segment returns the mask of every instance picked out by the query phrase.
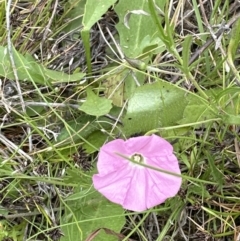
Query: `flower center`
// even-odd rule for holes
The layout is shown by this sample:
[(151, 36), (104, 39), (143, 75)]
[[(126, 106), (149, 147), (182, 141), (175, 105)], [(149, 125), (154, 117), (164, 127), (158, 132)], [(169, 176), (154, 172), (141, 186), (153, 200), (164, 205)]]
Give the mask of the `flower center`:
[(136, 154), (138, 153), (135, 154), (132, 156), (131, 157), (135, 162), (144, 163), (144, 157), (140, 154)]

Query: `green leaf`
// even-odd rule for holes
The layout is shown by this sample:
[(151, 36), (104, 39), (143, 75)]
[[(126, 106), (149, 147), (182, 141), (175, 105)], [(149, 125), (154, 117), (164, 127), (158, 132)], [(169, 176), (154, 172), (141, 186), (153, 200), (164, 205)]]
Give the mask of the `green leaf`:
[(150, 36), (148, 35), (146, 36), (145, 36), (141, 43), (140, 48), (141, 49), (143, 49), (143, 53), (145, 53), (145, 55), (149, 55), (150, 51), (153, 54), (157, 54), (161, 53), (166, 49), (162, 41), (159, 37), (150, 38)]
[(225, 114), (223, 118), (223, 122), (227, 124), (234, 125), (240, 125), (240, 115), (237, 115)]
[(81, 116), (75, 120), (69, 121), (61, 131), (57, 138), (57, 142), (60, 143), (60, 142), (64, 142), (64, 144), (73, 143), (75, 143), (83, 138), (85, 138), (89, 135), (94, 131), (97, 130), (97, 126), (94, 123), (95, 118), (91, 116), (85, 115), (83, 115)]
[[(12, 51), (18, 77), (21, 80), (25, 80), (29, 81), (34, 80), (36, 83), (45, 84), (45, 83), (49, 85), (49, 84), (44, 77), (44, 74), (40, 71), (36, 71), (36, 70), (28, 60), (23, 55), (19, 53), (13, 48)], [(6, 78), (11, 79), (15, 79), (15, 78), (10, 60), (10, 58), (6, 47), (0, 46), (0, 75)]]
[(220, 169), (216, 166), (215, 162), (215, 158), (211, 153), (210, 155), (209, 151), (203, 150), (204, 153), (206, 158), (207, 158), (210, 170), (211, 170), (211, 174), (213, 178), (214, 181), (221, 187), (223, 185), (224, 179), (224, 175)]
[(111, 100), (107, 99), (106, 98), (97, 96), (89, 87), (87, 90), (87, 98), (86, 100), (79, 109), (87, 114), (95, 116), (101, 116), (107, 114), (108, 114), (112, 107)]
[(183, 117), (178, 123), (180, 124), (184, 124), (195, 123), (200, 122), (203, 120), (207, 120), (216, 117), (216, 115), (213, 111), (210, 105), (206, 105), (206, 103), (199, 101), (192, 101), (194, 102), (189, 102), (189, 103), (184, 110)]
[(217, 104), (210, 91), (206, 92), (210, 100), (208, 101), (197, 95), (189, 92), (168, 82), (163, 81), (159, 81), (152, 84), (145, 85), (137, 88), (129, 100), (126, 114), (123, 121), (125, 134), (130, 135), (136, 133), (146, 132), (158, 128), (186, 124), (194, 124), (198, 125), (202, 121), (211, 120), (218, 117), (218, 111)]
[[(153, 44), (151, 43), (156, 36), (156, 26), (154, 22), (151, 17), (143, 14), (132, 14), (130, 19), (128, 23), (129, 28), (125, 27), (124, 21), (126, 14), (131, 11), (137, 10), (141, 10), (149, 14), (148, 2), (145, 0), (131, 0), (133, 1), (126, 0), (122, 0), (117, 3), (115, 10), (119, 18), (119, 22), (116, 26), (120, 37), (120, 43), (122, 50), (126, 56), (130, 58), (134, 58), (142, 54), (144, 48)], [(160, 7), (164, 6), (166, 1), (156, 0), (156, 2)], [(146, 36), (150, 36), (147, 39)]]
[[(62, 230), (65, 236), (61, 238), (61, 241), (69, 241), (76, 240), (81, 241), (85, 240), (90, 234), (100, 228), (105, 228), (110, 229), (116, 232), (120, 232), (122, 228), (125, 223), (124, 211), (122, 207), (113, 203), (112, 203), (102, 196), (102, 195), (95, 191), (96, 192), (89, 193), (85, 198), (81, 198), (73, 202), (69, 203), (71, 210), (67, 209), (64, 211), (66, 212), (62, 220), (61, 219)], [(115, 236), (105, 236), (105, 240), (111, 241), (116, 240)], [(96, 237), (93, 241), (102, 240), (100, 234), (100, 238)]]
[(55, 84), (58, 83), (66, 83), (78, 81), (82, 79), (85, 75), (85, 73), (79, 73), (67, 74), (63, 72), (56, 71), (44, 68), (44, 73), (46, 76), (47, 77), (53, 81), (51, 82)]
[(83, 20), (83, 26), (84, 26), (83, 30), (90, 30), (93, 25), (99, 20), (100, 20), (103, 14), (107, 12), (107, 10), (118, 0), (87, 0), (85, 7), (85, 10)]
[[(103, 129), (107, 131), (111, 130), (112, 128), (113, 122), (109, 119), (106, 117), (102, 116), (96, 119), (96, 117), (83, 114), (85, 115), (81, 115), (77, 118), (65, 124), (65, 126), (61, 131), (57, 138), (57, 143), (62, 143), (62, 146), (69, 145), (69, 143), (76, 143), (84, 141), (85, 144), (88, 150), (89, 151), (98, 150), (100, 144), (103, 140), (103, 136), (100, 134), (99, 138), (100, 139), (95, 142), (90, 137), (95, 131), (99, 131)], [(113, 108), (110, 113), (114, 116), (118, 116), (120, 110)], [(89, 143), (88, 138), (90, 138), (90, 142)], [(91, 144), (91, 141), (93, 141), (93, 144)]]
[(175, 86), (167, 82), (159, 81), (152, 84), (142, 86), (136, 89), (136, 90), (130, 99), (128, 103), (127, 112), (123, 122), (125, 132), (130, 135), (134, 133), (140, 132), (144, 132), (160, 127), (167, 126), (176, 125), (178, 121), (182, 119), (184, 110), (189, 102), (187, 97), (188, 95), (185, 90)]
[(28, 63), (31, 64), (31, 69), (35, 71), (37, 73), (41, 73), (44, 78), (44, 79), (48, 79), (52, 81), (50, 82), (55, 84), (57, 83), (72, 82), (81, 80), (85, 75), (85, 73), (81, 73), (67, 74), (63, 72), (48, 69), (41, 65), (36, 62), (35, 61), (31, 55), (27, 54), (26, 55), (25, 57)]
[[(47, 69), (42, 65), (37, 63), (31, 55), (27, 54), (24, 56), (17, 51), (13, 47), (13, 54), (14, 60), (16, 67), (16, 71), (19, 79), (21, 80), (38, 83), (43, 85), (47, 85), (49, 86), (53, 83), (69, 82), (74, 81), (80, 80), (86, 75), (82, 73), (78, 73), (71, 75), (65, 73)], [(10, 79), (15, 79), (9, 55), (7, 51), (6, 47), (0, 46), (0, 76)]]
[(42, 106), (27, 106), (26, 109), (26, 113), (29, 117), (40, 116), (42, 112), (43, 113), (45, 110), (46, 109)]
[(183, 45), (183, 49), (182, 53), (183, 57), (183, 62), (182, 66), (185, 73), (189, 72), (189, 61), (191, 50), (192, 41), (192, 37), (193, 36), (189, 35), (184, 39)]
[[(107, 138), (105, 134), (103, 132), (99, 131), (96, 131), (89, 135), (89, 137), (87, 139), (88, 142), (92, 144), (90, 146), (88, 143), (84, 143), (83, 146), (82, 146), (86, 153), (90, 154), (96, 152), (96, 150), (97, 150), (103, 145)], [(95, 148), (92, 147), (94, 146)]]

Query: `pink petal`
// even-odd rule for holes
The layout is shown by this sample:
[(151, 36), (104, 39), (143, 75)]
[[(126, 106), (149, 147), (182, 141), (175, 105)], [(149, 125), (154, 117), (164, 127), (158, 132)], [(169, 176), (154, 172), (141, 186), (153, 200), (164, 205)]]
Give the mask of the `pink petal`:
[[(147, 168), (136, 168), (134, 175), (132, 178), (130, 187), (126, 195), (125, 201), (122, 205), (124, 208), (135, 211), (143, 211), (149, 208), (153, 207), (162, 203), (167, 199), (175, 196), (178, 192), (181, 186), (182, 179), (176, 176)], [(180, 174), (179, 165), (175, 163), (176, 164), (171, 166), (171, 169), (163, 168), (162, 169), (178, 174)]]
[(152, 166), (178, 174), (180, 174), (180, 171), (177, 158), (175, 156), (172, 152), (173, 150), (171, 144), (162, 138), (155, 135), (147, 136), (132, 138), (126, 141), (120, 140), (115, 140), (108, 143), (101, 148), (97, 165), (99, 173), (93, 176), (93, 183), (95, 188), (107, 198), (111, 201), (121, 205), (128, 210), (137, 211), (143, 211), (162, 203), (168, 198), (176, 195), (181, 185), (181, 178), (134, 164), (115, 154), (117, 152), (130, 157), (134, 154), (137, 153), (142, 155), (146, 164)]
[[(147, 204), (147, 208), (153, 207), (161, 203), (165, 202), (165, 200), (171, 197), (174, 197), (178, 192), (181, 186), (182, 180), (180, 177), (175, 176), (161, 172), (159, 172), (152, 170), (148, 169), (148, 177), (151, 183), (151, 193), (148, 194), (149, 198)], [(178, 174), (180, 173), (175, 173)]]
[(94, 188), (104, 195), (105, 197), (111, 201), (120, 204), (121, 206), (124, 202), (125, 197), (132, 179), (132, 174), (134, 170), (134, 169), (129, 166), (127, 166), (127, 167), (117, 171), (104, 175), (99, 174), (93, 175), (93, 182)]
[(147, 165), (161, 169), (178, 174), (181, 174), (179, 167), (178, 161), (175, 155), (173, 154), (168, 154), (170, 155), (160, 156), (162, 155), (156, 156), (146, 156), (145, 160)]
[(140, 167), (140, 168), (129, 165), (127, 169), (123, 168), (122, 169), (112, 173), (105, 176), (98, 175), (94, 175), (93, 178), (94, 187), (107, 198), (111, 201), (118, 204), (122, 205), (126, 209), (139, 212), (163, 203), (167, 198), (172, 197), (176, 195), (181, 185), (181, 178), (177, 177), (171, 175)]
[(123, 153), (127, 156), (131, 156), (131, 154), (127, 149), (125, 146), (125, 141), (121, 139), (117, 139), (106, 144), (101, 148), (99, 153), (97, 166), (99, 173), (104, 174), (110, 173), (120, 168), (124, 165), (128, 164), (129, 161), (123, 158), (116, 154), (117, 153)]
[(133, 152), (137, 152), (143, 154), (144, 156), (149, 155), (153, 156), (157, 155), (165, 155), (171, 153), (172, 153), (173, 149), (172, 145), (164, 139), (156, 135), (152, 135), (150, 136), (144, 136), (136, 137), (128, 139), (125, 143), (127, 149), (132, 151)]
[[(147, 178), (144, 171), (134, 167), (128, 166), (127, 170), (121, 169), (123, 170), (104, 176), (98, 175), (94, 175), (93, 178), (94, 187), (107, 198), (111, 201), (117, 203), (121, 205), (125, 208), (129, 210), (136, 211), (142, 211), (147, 209), (145, 192), (146, 193), (145, 187), (141, 185), (141, 184), (146, 182)], [(139, 182), (140, 179), (140, 184)]]

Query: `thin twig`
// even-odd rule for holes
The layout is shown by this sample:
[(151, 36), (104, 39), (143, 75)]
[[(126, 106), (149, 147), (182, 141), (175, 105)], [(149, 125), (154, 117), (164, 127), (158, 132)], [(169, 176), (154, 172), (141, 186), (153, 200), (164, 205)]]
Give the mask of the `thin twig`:
[[(198, 49), (196, 51), (190, 58), (189, 62), (189, 66), (193, 63), (194, 63), (197, 58), (207, 50), (209, 46), (213, 43), (215, 39), (212, 37), (206, 41), (204, 45), (203, 45)], [(230, 19), (226, 25), (226, 26), (230, 28), (237, 20), (240, 16), (240, 13), (238, 13)], [(218, 31), (214, 34), (216, 38), (220, 37), (223, 33), (225, 30), (226, 29), (222, 27), (218, 29)], [(175, 76), (171, 81), (173, 83), (174, 83), (178, 80), (179, 76)]]
[[(214, 38), (209, 38), (211, 39), (208, 39), (206, 43), (195, 52), (191, 57), (189, 61), (189, 65), (191, 65), (205, 50), (214, 42)], [(240, 16), (240, 13), (238, 13), (238, 14), (231, 18), (227, 24), (228, 27), (230, 28), (236, 21)], [(215, 34), (216, 37), (218, 38), (225, 30), (225, 28), (220, 28)]]
[[(79, 109), (79, 106), (81, 105), (77, 104), (70, 104), (58, 103), (54, 103), (38, 102), (25, 102), (25, 105), (28, 106), (39, 106), (54, 107), (70, 107), (75, 109)], [(13, 102), (12, 105), (18, 105), (18, 103), (17, 102)]]
[(54, 6), (52, 14), (50, 19), (49, 20), (49, 21), (46, 27), (45, 28), (43, 35), (42, 41), (41, 41), (40, 45), (41, 53), (41, 57), (43, 56), (42, 52), (42, 48), (45, 41), (48, 35), (48, 33), (50, 29), (50, 27), (53, 21), (53, 19), (55, 15), (57, 8), (58, 4), (58, 0), (56, 0)]
[[(97, 22), (98, 27), (101, 35), (103, 39), (114, 55), (120, 60), (121, 60), (117, 54), (114, 50), (111, 45), (105, 37), (104, 33), (103, 32), (99, 23)], [(107, 32), (111, 34), (110, 35), (111, 38), (115, 44), (118, 51), (118, 53), (120, 48), (119, 47), (116, 43), (114, 38), (112, 36), (110, 31)], [(120, 49), (120, 58), (122, 55), (123, 55)]]
[[(10, 18), (11, 6), (12, 0), (8, 0), (7, 2), (6, 15), (6, 21), (7, 39), (7, 45), (10, 61), (12, 67), (15, 80), (16, 84), (16, 91), (17, 90), (21, 105), (23, 112), (26, 113), (26, 109), (25, 107), (23, 98), (20, 84), (14, 59), (13, 54), (11, 38), (11, 27)], [(31, 153), (32, 149), (32, 140), (31, 131), (30, 127), (27, 127), (27, 130), (29, 142), (29, 150)], [(15, 88), (15, 85), (13, 85), (14, 86)]]
[(1, 142), (15, 152), (18, 153), (25, 158), (26, 158), (32, 162), (33, 161), (32, 157), (31, 157), (26, 153), (22, 150), (16, 145), (5, 137), (5, 136), (0, 133), (0, 142)]
[[(208, 39), (204, 45), (203, 45), (198, 49), (197, 50), (191, 57), (189, 61), (189, 65), (191, 65), (204, 51), (205, 53), (205, 50), (215, 41), (213, 40), (215, 39), (212, 38)], [(216, 37), (218, 38), (225, 30), (222, 28), (220, 28), (215, 34)]]
[[(43, 214), (39, 211), (34, 211), (25, 213), (20, 213), (5, 215), (1, 215), (0, 213), (0, 217), (7, 219), (21, 218), (26, 217), (33, 216), (41, 214)], [(64, 209), (62, 208), (53, 208), (52, 210), (56, 212), (56, 211), (60, 211)]]

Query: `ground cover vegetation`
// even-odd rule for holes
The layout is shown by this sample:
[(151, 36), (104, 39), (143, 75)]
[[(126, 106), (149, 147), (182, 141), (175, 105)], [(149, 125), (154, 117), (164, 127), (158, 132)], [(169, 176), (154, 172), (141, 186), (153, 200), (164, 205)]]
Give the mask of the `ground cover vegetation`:
[[(6, 241), (31, 240), (69, 241), (77, 240), (188, 241), (192, 240), (240, 241), (240, 97), (239, 52), (240, 30), (240, 2), (229, 0), (117, 0), (46, 0), (34, 1), (10, 0), (0, 2), (0, 178), (0, 240)], [(165, 139), (172, 145), (181, 170), (182, 183), (178, 193), (161, 204), (141, 212), (130, 211), (108, 200), (94, 189), (92, 176), (97, 174), (98, 151), (107, 143), (117, 139), (125, 140), (146, 135), (155, 135)], [(137, 152), (133, 158), (141, 160)], [(137, 180), (140, 187), (143, 180)]]

